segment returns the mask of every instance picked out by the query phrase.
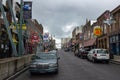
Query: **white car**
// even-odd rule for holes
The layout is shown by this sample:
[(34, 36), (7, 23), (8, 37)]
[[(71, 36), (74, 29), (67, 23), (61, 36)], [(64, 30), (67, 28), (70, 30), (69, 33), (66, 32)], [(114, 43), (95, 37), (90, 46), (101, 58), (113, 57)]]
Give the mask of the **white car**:
[(94, 49), (90, 50), (87, 56), (87, 59), (94, 62), (101, 61), (106, 61), (104, 62), (109, 63), (110, 57), (109, 53), (107, 49)]

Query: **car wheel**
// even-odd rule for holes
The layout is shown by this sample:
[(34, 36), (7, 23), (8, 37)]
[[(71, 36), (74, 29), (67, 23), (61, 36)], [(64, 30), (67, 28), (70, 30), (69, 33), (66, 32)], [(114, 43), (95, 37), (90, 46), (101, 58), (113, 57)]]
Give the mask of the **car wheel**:
[(83, 58), (83, 56), (81, 55), (82, 60)]
[(93, 63), (96, 63), (96, 60), (94, 58), (92, 59)]
[(57, 70), (53, 73), (58, 74), (59, 71)]
[(87, 56), (87, 61), (90, 61), (88, 57)]

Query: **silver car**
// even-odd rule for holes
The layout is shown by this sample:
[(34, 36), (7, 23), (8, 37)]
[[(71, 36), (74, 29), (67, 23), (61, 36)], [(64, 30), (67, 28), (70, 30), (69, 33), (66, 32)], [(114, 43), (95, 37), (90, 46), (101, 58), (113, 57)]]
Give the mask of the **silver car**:
[(102, 61), (106, 61), (104, 62), (109, 63), (110, 58), (109, 53), (107, 49), (93, 49), (91, 50), (90, 50), (87, 56), (87, 59), (93, 61), (93, 62)]
[(36, 73), (42, 73), (53, 72), (58, 73), (58, 61), (59, 57), (54, 53), (48, 52), (45, 53), (43, 52), (41, 53), (37, 53), (33, 58), (33, 60), (31, 64), (30, 65), (30, 70), (31, 74)]

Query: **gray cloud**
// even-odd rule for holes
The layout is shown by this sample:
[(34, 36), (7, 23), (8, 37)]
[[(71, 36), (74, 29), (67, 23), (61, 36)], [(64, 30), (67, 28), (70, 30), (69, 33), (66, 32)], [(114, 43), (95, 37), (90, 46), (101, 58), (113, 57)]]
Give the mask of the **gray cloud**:
[(120, 2), (120, 0), (32, 0), (33, 2), (33, 18), (38, 20), (42, 25), (43, 23), (43, 26), (47, 28), (50, 34), (52, 34), (56, 36), (56, 38), (60, 39), (61, 37), (65, 37), (71, 34), (71, 32), (74, 27), (69, 31), (65, 32), (62, 30), (67, 26), (65, 25), (69, 25), (73, 23), (77, 24), (75, 26), (81, 25), (85, 24), (86, 18), (91, 19), (95, 19), (101, 15), (105, 10), (111, 10), (118, 6)]

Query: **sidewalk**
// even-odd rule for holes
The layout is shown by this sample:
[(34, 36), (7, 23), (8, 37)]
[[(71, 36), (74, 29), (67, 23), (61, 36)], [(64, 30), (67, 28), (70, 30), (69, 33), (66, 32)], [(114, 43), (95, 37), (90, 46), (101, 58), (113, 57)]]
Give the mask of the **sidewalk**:
[(111, 59), (110, 62), (116, 64), (120, 64), (120, 56), (118, 56), (114, 55), (114, 59)]

